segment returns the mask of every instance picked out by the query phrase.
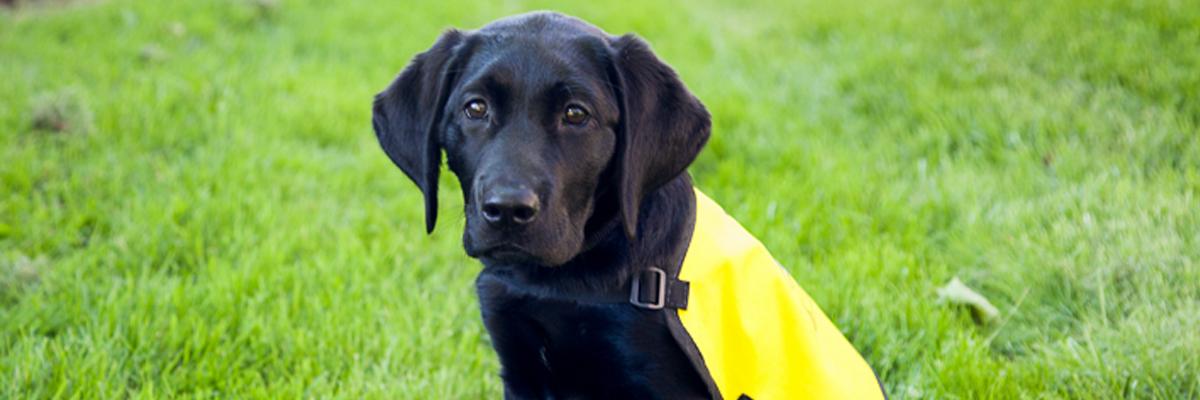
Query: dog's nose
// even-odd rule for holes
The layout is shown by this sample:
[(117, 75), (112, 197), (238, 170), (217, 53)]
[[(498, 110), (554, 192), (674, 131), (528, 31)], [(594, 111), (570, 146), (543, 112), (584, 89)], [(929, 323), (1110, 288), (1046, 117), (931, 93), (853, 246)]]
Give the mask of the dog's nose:
[(534, 220), (540, 208), (540, 202), (537, 195), (531, 189), (519, 188), (501, 188), (493, 191), (483, 203), (481, 209), (484, 219), (490, 224), (497, 227), (513, 227), (527, 224)]

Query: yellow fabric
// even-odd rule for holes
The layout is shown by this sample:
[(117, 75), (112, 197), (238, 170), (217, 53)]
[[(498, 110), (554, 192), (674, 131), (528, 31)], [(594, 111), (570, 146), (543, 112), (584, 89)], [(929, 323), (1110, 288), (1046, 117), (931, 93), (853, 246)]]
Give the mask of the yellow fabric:
[(696, 189), (697, 209), (696, 227), (678, 278), (691, 283), (687, 309), (678, 311), (681, 322), (701, 353), (710, 374), (724, 399), (736, 399), (744, 393), (754, 399), (882, 399), (883, 395), (874, 374), (866, 362), (813, 301), (767, 251), (764, 246), (704, 194)]

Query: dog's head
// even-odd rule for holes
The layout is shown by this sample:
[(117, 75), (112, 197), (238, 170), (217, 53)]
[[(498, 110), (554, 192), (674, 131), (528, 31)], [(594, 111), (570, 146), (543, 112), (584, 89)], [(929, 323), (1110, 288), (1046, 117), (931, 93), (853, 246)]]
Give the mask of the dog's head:
[(690, 93), (671, 68), (657, 58), (645, 42), (632, 35), (614, 37), (578, 19), (554, 13), (531, 13), (498, 20), (476, 31), (447, 30), (429, 50), (416, 56), (387, 89), (375, 96), (372, 125), (387, 156), (424, 192), (427, 232), (434, 230), (437, 214), (437, 190), (441, 156), (444, 149), (448, 165), (460, 180), (465, 207), (464, 245), (469, 256), (485, 259), (553, 266), (567, 262), (582, 250), (589, 229), (619, 217), (627, 235), (636, 238), (642, 197), (680, 174), (693, 161), (709, 136), (711, 118), (702, 104)]

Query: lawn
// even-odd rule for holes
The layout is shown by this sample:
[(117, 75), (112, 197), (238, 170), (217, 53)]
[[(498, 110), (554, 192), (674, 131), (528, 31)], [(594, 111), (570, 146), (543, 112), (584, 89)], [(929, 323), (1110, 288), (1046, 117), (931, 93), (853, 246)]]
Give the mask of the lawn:
[[(585, 18), (613, 33), (636, 32), (676, 69), (714, 116), (713, 140), (691, 169), (697, 184), (765, 242), (873, 365), (894, 398), (1200, 398), (1200, 2), (1180, 0), (966, 1), (617, 1), (563, 6), (554, 2), (194, 1), (109, 1), (0, 10), (0, 398), (499, 398), (498, 366), (480, 322), (472, 282), (481, 266), (460, 251), (461, 205), (452, 175), (443, 173), (442, 223), (432, 236), (424, 235), (420, 194), (379, 150), (370, 126), (370, 98), (446, 27), (470, 28), (524, 10), (552, 8)], [(967, 309), (938, 299), (937, 290), (956, 276), (1001, 311), (991, 322), (976, 323)]]

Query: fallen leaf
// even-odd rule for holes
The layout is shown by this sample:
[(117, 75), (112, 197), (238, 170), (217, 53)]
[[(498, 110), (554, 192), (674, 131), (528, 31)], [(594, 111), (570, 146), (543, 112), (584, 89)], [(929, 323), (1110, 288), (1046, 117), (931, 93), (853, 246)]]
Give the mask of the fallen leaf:
[(968, 307), (976, 323), (983, 324), (988, 323), (996, 319), (999, 315), (999, 310), (989, 302), (986, 298), (964, 284), (958, 277), (953, 277), (951, 281), (944, 286), (937, 289), (939, 301), (948, 302), (952, 304), (961, 305)]

